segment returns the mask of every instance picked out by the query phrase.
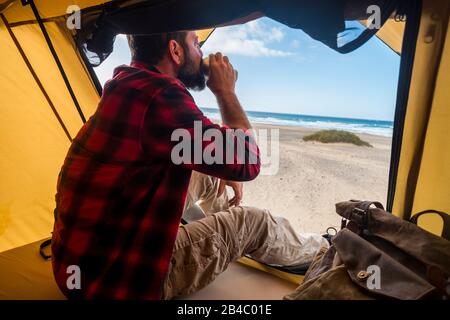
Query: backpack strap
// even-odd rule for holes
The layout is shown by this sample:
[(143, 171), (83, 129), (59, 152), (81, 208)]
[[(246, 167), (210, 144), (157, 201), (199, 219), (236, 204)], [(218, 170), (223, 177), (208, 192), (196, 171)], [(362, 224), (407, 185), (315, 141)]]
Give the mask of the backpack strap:
[(383, 206), (380, 202), (374, 201), (367, 201), (352, 200), (341, 202), (336, 204), (336, 212), (342, 217), (341, 224), (341, 230), (347, 228), (356, 233), (360, 234), (368, 228), (369, 219), (370, 213), (370, 208), (373, 204), (377, 208), (384, 210)]
[(414, 215), (410, 218), (410, 222), (415, 223), (413, 224), (417, 225), (419, 217), (426, 214), (436, 214), (438, 215), (442, 218), (443, 222), (443, 228), (441, 236), (445, 239), (450, 241), (450, 215), (449, 215), (444, 212), (439, 211), (435, 210), (424, 210)]
[(51, 255), (46, 254), (44, 250), (47, 247), (51, 244), (51, 240), (52, 240), (51, 238), (46, 240), (41, 243), (39, 248), (39, 252), (42, 258), (45, 258), (43, 259), (47, 260), (51, 258)]
[[(368, 219), (368, 215), (370, 207), (373, 205), (378, 208), (384, 210), (384, 209), (383, 205), (379, 202), (375, 201), (361, 201), (351, 210), (349, 215), (347, 219), (356, 223), (360, 228), (365, 229), (367, 228)], [(356, 202), (355, 200), (351, 200), (352, 202)]]
[(376, 201), (362, 201), (357, 207), (367, 212), (370, 208), (373, 205), (378, 208), (384, 210), (384, 208), (382, 204), (380, 202)]

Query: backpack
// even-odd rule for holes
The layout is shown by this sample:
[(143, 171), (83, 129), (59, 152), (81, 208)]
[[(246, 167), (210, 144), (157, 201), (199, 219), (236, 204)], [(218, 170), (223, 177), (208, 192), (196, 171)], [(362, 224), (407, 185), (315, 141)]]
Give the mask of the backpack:
[[(385, 211), (380, 202), (360, 201), (352, 200), (336, 204), (336, 212), (343, 217), (342, 229), (332, 238), (332, 244), (329, 249), (324, 248), (317, 253), (305, 276), (304, 281), (294, 292), (283, 298), (288, 300), (311, 299), (396, 299), (408, 300), (417, 299), (448, 299), (450, 295), (450, 241), (423, 230), (413, 223), (399, 218)], [(443, 220), (448, 222), (448, 216), (441, 212)], [(412, 220), (417, 223), (417, 216)]]

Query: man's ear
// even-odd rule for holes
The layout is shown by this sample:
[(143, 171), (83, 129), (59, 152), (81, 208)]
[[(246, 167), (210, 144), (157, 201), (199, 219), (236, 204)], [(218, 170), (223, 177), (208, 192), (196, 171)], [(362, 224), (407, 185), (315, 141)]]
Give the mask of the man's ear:
[(180, 65), (182, 65), (184, 61), (184, 52), (183, 48), (178, 42), (174, 40), (170, 40), (168, 46), (169, 54), (174, 63), (179, 66)]

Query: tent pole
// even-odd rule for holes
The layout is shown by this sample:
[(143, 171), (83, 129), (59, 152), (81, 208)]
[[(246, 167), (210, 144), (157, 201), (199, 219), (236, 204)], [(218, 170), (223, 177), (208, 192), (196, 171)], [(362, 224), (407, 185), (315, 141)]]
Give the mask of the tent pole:
[(15, 0), (9, 0), (1, 4), (0, 5), (0, 12), (2, 12), (11, 6), (12, 4)]
[(24, 51), (19, 42), (12, 31), (6, 18), (3, 14), (0, 14), (0, 17), (5, 25), (5, 26), (15, 45), (22, 57), (30, 72), (34, 79), (44, 96), (61, 126), (69, 140), (72, 141), (72, 139), (69, 132), (57, 111), (54, 105), (37, 75), (32, 66)]
[(53, 56), (64, 81), (77, 110), (84, 124), (86, 121), (85, 117), (79, 104), (74, 92), (68, 79), (64, 69), (61, 63), (54, 47), (49, 36), (44, 24), (41, 18), (33, 0), (22, 0), (22, 4), (25, 5), (29, 4), (35, 16), (37, 21), (46, 41), (49, 48)]

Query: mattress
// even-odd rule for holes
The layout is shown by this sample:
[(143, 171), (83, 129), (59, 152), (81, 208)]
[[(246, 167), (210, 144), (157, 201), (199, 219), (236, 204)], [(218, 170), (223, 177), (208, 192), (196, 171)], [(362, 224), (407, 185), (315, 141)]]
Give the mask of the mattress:
[[(0, 300), (60, 300), (65, 298), (57, 286), (53, 277), (51, 261), (43, 259), (39, 253), (39, 246), (45, 239), (36, 242), (0, 253)], [(274, 300), (281, 299), (286, 294), (293, 291), (298, 285), (270, 274), (239, 263), (232, 263), (226, 271), (217, 277), (214, 282), (194, 294), (180, 298), (190, 300), (194, 299), (215, 300), (241, 300), (245, 299), (264, 300)]]

